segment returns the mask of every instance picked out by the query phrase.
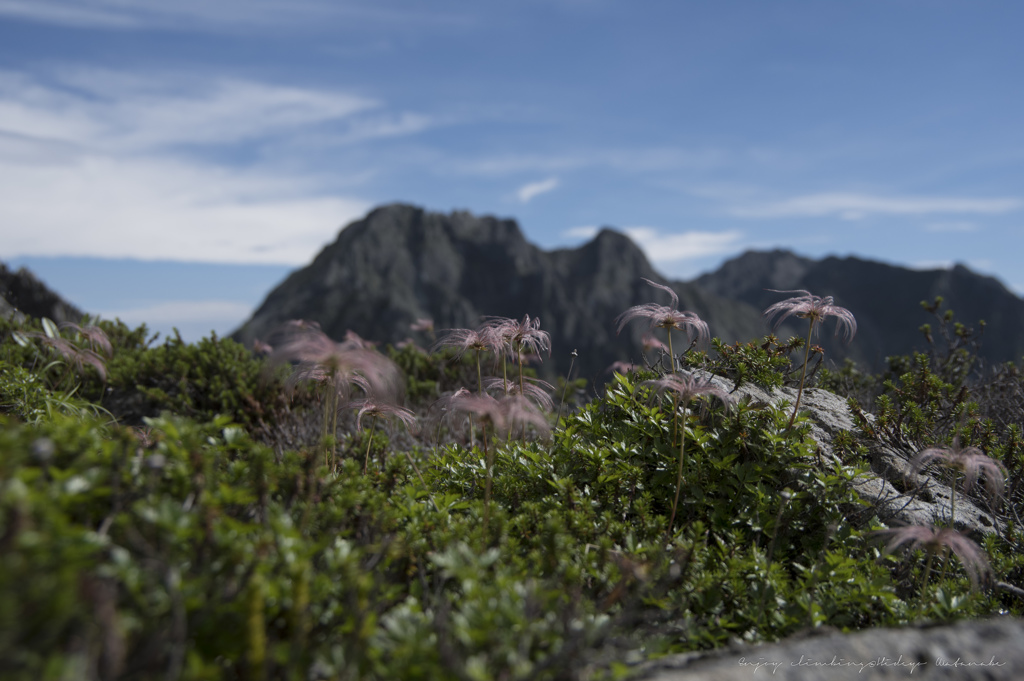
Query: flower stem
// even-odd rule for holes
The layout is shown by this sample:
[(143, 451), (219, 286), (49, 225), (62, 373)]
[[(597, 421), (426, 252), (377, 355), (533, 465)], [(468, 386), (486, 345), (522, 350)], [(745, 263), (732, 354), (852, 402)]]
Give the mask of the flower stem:
[(809, 327), (805, 350), (805, 356), (801, 376), (797, 399), (790, 419), (787, 428), (792, 427), (799, 408), (803, 390), (809, 356), (812, 333), (814, 325), (814, 318), (809, 318)]
[(369, 457), (372, 444), (372, 438), (374, 433), (377, 416), (378, 415), (374, 414), (369, 435), (368, 440), (367, 448), (365, 456), (363, 473), (366, 474), (368, 467)]
[(668, 535), (671, 536), (674, 525), (683, 479), (683, 466), (685, 451), (685, 414), (686, 408), (684, 404), (683, 410), (684, 417), (677, 474), (677, 480), (676, 491), (673, 503), (670, 520), (667, 530)]

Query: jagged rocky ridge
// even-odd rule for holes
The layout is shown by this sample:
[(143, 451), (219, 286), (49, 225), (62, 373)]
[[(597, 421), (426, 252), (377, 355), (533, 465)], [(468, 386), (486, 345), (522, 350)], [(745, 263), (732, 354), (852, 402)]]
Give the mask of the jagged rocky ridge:
[(580, 248), (546, 252), (526, 241), (516, 222), (461, 212), (442, 214), (407, 205), (388, 205), (347, 226), (308, 266), (293, 273), (271, 293), (249, 321), (232, 335), (247, 345), (257, 338), (266, 339), (277, 326), (291, 319), (316, 320), (331, 337), (341, 338), (349, 328), (363, 337), (384, 342), (400, 341), (410, 335), (409, 325), (418, 318), (432, 318), (437, 328), (476, 328), (484, 315), (520, 318), (525, 314), (542, 319), (542, 328), (551, 334), (553, 347), (541, 370), (549, 375), (568, 371), (573, 349), (579, 351), (574, 372), (592, 382), (604, 383), (609, 365), (623, 358), (640, 362), (641, 325), (634, 324), (617, 336), (613, 319), (630, 306), (655, 301), (667, 305), (669, 296), (641, 282), (641, 277), (668, 284), (679, 294), (681, 308), (697, 311), (711, 326), (712, 333), (727, 340), (752, 338), (764, 332), (758, 312), (745, 303), (733, 302), (690, 284), (667, 281), (653, 269), (640, 249), (624, 235), (606, 229)]
[[(364, 337), (383, 342), (398, 342), (410, 336), (409, 325), (418, 318), (433, 318), (438, 329), (477, 327), (483, 315), (520, 318), (525, 314), (540, 318), (553, 340), (553, 355), (541, 368), (549, 376), (566, 373), (572, 351), (577, 349), (576, 371), (591, 382), (604, 383), (608, 366), (616, 360), (640, 361), (641, 324), (634, 324), (617, 336), (613, 319), (630, 306), (651, 302), (668, 304), (667, 295), (641, 283), (644, 277), (671, 286), (680, 296), (680, 308), (695, 311), (710, 324), (712, 334), (727, 342), (756, 339), (768, 332), (761, 315), (765, 307), (786, 297), (765, 289), (807, 289), (818, 295), (829, 295), (855, 313), (860, 331), (850, 345), (832, 338), (831, 323), (818, 338), (833, 363), (850, 356), (866, 369), (879, 370), (885, 367), (885, 357), (926, 348), (918, 327), (934, 319), (918, 305), (941, 294), (965, 324), (987, 321), (981, 355), (992, 363), (1020, 359), (1024, 353), (1024, 302), (993, 278), (981, 276), (959, 265), (949, 270), (918, 271), (850, 257), (810, 260), (785, 251), (749, 252), (725, 263), (719, 270), (690, 282), (669, 282), (656, 272), (640, 249), (628, 237), (607, 228), (581, 247), (546, 252), (527, 242), (515, 221), (461, 212), (443, 214), (397, 203), (379, 208), (345, 228), (308, 266), (296, 271), (270, 293), (262, 305), (232, 337), (249, 345), (256, 338), (266, 339), (278, 325), (293, 318), (316, 320), (332, 337), (341, 338), (349, 328)], [(779, 328), (780, 338), (804, 333), (800, 325)]]
[(780, 249), (766, 252), (748, 252), (723, 264), (717, 271), (701, 276), (692, 282), (703, 289), (729, 299), (744, 302), (761, 311), (784, 296), (770, 290), (806, 289), (819, 296), (833, 295), (837, 303), (853, 311), (859, 325), (854, 343), (846, 345), (832, 338), (831, 323), (819, 339), (830, 358), (850, 357), (866, 368), (877, 370), (885, 367), (885, 356), (906, 354), (925, 345), (918, 329), (922, 324), (935, 322), (934, 317), (919, 306), (922, 300), (933, 301), (937, 295), (944, 298), (944, 309), (952, 309), (961, 323), (977, 328), (979, 320), (987, 322), (979, 355), (991, 363), (1020, 360), (1024, 353), (1024, 301), (992, 277), (980, 275), (959, 264), (949, 269), (915, 270), (852, 257), (812, 260)]

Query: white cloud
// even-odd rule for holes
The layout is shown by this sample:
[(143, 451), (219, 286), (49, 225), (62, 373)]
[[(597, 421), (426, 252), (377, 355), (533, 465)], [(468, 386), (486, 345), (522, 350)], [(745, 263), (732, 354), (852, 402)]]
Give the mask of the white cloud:
[(160, 158), (144, 159), (85, 156), (60, 164), (32, 166), (0, 160), (0, 229), (5, 257), (32, 255), (69, 255), (216, 262), (305, 264), (342, 225), (363, 215), (371, 205), (359, 199), (309, 195), (296, 191), (294, 180)]
[(847, 193), (821, 193), (796, 197), (780, 201), (732, 207), (729, 212), (736, 216), (753, 218), (808, 217), (836, 216), (849, 220), (861, 219), (872, 214), (911, 215), (943, 213), (994, 214), (1005, 213), (1021, 208), (1024, 202), (1014, 198), (994, 198), (988, 199), (937, 197), (885, 197)]
[(467, 26), (473, 21), (470, 17), (433, 10), (388, 9), (375, 2), (320, 0), (178, 0), (172, 2), (142, 2), (127, 0), (0, 0), (0, 15), (22, 20), (80, 28), (129, 29), (190, 29), (201, 28), (234, 31), (258, 28), (277, 29), (300, 26), (320, 27), (330, 21), (335, 25), (365, 27), (368, 23), (421, 28), (425, 26)]
[(48, 82), (19, 73), (0, 72), (0, 131), (9, 136), (54, 143), (72, 144), (78, 148), (107, 153), (135, 153), (185, 145), (214, 145), (237, 142), (317, 124), (350, 119), (354, 114), (381, 106), (376, 101), (344, 93), (329, 92), (232, 79), (199, 80), (168, 73), (142, 78), (106, 71), (76, 69), (57, 72)]
[(733, 252), (740, 247), (741, 233), (737, 231), (717, 232), (694, 231), (679, 233), (664, 233), (651, 227), (635, 226), (622, 230), (643, 249), (650, 260), (655, 263), (674, 262)]
[(562, 232), (564, 236), (571, 238), (591, 239), (596, 236), (599, 231), (598, 226), (579, 226), (577, 227), (570, 228)]
[(0, 241), (3, 257), (38, 255), (72, 255), (217, 262), (304, 264), (335, 234), (340, 226), (363, 215), (372, 205), (361, 198), (324, 192), (325, 178), (296, 172), (276, 154), (275, 164), (247, 168), (215, 163), (210, 155), (222, 144), (245, 140), (259, 146), (322, 126), (350, 143), (379, 137), (412, 134), (432, 124), (427, 117), (411, 113), (390, 115), (380, 103), (350, 94), (232, 79), (199, 80), (173, 74), (145, 79), (107, 71), (62, 70), (44, 77), (0, 71)]
[(541, 194), (549, 192), (555, 189), (559, 186), (559, 181), (557, 177), (552, 177), (545, 180), (524, 185), (518, 189), (517, 196), (520, 202), (527, 203), (535, 197)]
[[(665, 233), (655, 228), (644, 226), (624, 227), (621, 231), (632, 239), (645, 253), (650, 261), (657, 263), (677, 262), (697, 259), (709, 256), (733, 253), (741, 246), (742, 233), (737, 231), (719, 232), (695, 231), (679, 233)], [(562, 232), (563, 236), (575, 239), (591, 239), (597, 235), (599, 228), (591, 225), (572, 227)]]

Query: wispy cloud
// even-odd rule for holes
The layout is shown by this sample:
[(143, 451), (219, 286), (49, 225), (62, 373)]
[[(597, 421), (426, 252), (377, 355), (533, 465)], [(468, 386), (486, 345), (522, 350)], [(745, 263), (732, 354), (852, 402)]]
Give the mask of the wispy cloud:
[(573, 239), (590, 239), (597, 235), (599, 228), (595, 226), (587, 225), (589, 226), (578, 226), (564, 230), (562, 235)]
[[(679, 262), (689, 260), (694, 260), (710, 256), (734, 253), (742, 244), (743, 233), (737, 231), (716, 232), (702, 231), (693, 231), (678, 233), (667, 233), (655, 228), (644, 226), (630, 226), (620, 230), (632, 239), (645, 253), (651, 262), (660, 263)], [(599, 231), (599, 227), (588, 225), (570, 228), (562, 232), (564, 236), (575, 239), (579, 238), (588, 239), (593, 238)]]
[(7, 135), (33, 140), (71, 144), (80, 149), (124, 153), (161, 149), (182, 145), (221, 145), (276, 134), (302, 127), (350, 119), (354, 114), (381, 107), (379, 102), (354, 95), (233, 79), (202, 79), (170, 73), (143, 78), (126, 74), (100, 70), (64, 69), (44, 78), (20, 73), (0, 72), (0, 131)]
[(996, 198), (924, 197), (916, 196), (888, 197), (849, 193), (818, 193), (777, 201), (734, 206), (728, 210), (732, 215), (751, 218), (806, 217), (838, 216), (843, 219), (856, 220), (872, 215), (979, 214), (1000, 214), (1020, 209), (1024, 202), (1015, 198)]
[(374, 2), (319, 0), (179, 0), (166, 3), (148, 3), (119, 0), (0, 0), (0, 15), (31, 22), (74, 27), (128, 30), (156, 28), (167, 29), (197, 29), (231, 31), (304, 26), (317, 28), (329, 20), (345, 19), (349, 25), (354, 24), (364, 27), (368, 24), (415, 27), (421, 30), (423, 26), (467, 26), (475, 21), (469, 15), (407, 8), (391, 9)]
[(58, 70), (42, 75), (0, 71), (0, 234), (5, 258), (23, 255), (71, 255), (226, 262), (301, 264), (307, 262), (340, 226), (363, 215), (371, 203), (355, 196), (338, 195), (337, 177), (329, 194), (325, 178), (297, 170), (287, 163), (238, 165), (218, 162), (217, 152), (235, 141), (260, 146), (320, 127), (326, 135), (352, 143), (383, 137), (414, 134), (431, 125), (430, 118), (413, 113), (392, 114), (379, 102), (347, 93), (232, 79), (203, 80), (178, 74), (143, 79), (117, 72), (75, 70)]
[(651, 261), (655, 263), (675, 262), (734, 252), (741, 245), (742, 233), (738, 231), (712, 232), (704, 231), (694, 231), (679, 233), (666, 233), (652, 227), (626, 227), (623, 231), (643, 249)]
[(555, 190), (559, 185), (559, 180), (556, 176), (540, 181), (524, 185), (518, 189), (517, 196), (520, 202), (527, 203), (537, 196)]

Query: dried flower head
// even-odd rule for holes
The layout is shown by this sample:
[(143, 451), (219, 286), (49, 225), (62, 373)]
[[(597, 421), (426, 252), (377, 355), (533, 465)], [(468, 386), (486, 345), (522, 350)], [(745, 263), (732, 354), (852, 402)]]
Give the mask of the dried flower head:
[(480, 352), (490, 351), (497, 353), (501, 345), (501, 339), (494, 332), (492, 328), (485, 326), (475, 330), (469, 329), (449, 329), (430, 349), (435, 352), (444, 348), (451, 348), (455, 350), (455, 358), (459, 359), (469, 350)]
[(413, 412), (398, 405), (370, 398), (355, 400), (344, 406), (357, 409), (356, 426), (357, 431), (362, 429), (362, 420), (364, 416), (370, 416), (376, 419), (382, 419), (386, 420), (393, 419), (403, 425), (408, 429), (412, 429), (416, 422), (416, 418)]
[(950, 528), (935, 528), (934, 526), (910, 525), (902, 527), (875, 531), (872, 534), (886, 539), (885, 553), (892, 553), (904, 545), (911, 550), (920, 548), (933, 555), (949, 551), (957, 556), (969, 578), (974, 589), (978, 588), (980, 580), (987, 580), (993, 575), (985, 553), (977, 544), (954, 529)]
[(540, 330), (540, 318), (531, 319), (529, 315), (524, 315), (522, 320), (517, 320), (499, 317), (494, 317), (486, 319), (482, 327), (491, 331), (499, 341), (499, 352), (507, 357), (520, 359), (525, 351), (539, 356), (545, 350), (550, 357), (551, 342), (550, 333)]
[(59, 335), (56, 325), (50, 320), (44, 320), (45, 333), (33, 332), (23, 333), (24, 337), (38, 339), (42, 344), (51, 348), (80, 372), (84, 369), (85, 365), (92, 366), (98, 373), (102, 381), (106, 381), (106, 371), (105, 360), (94, 348), (98, 348), (108, 356), (112, 354), (111, 344), (105, 333), (98, 327), (92, 326), (80, 327), (74, 324), (67, 324), (78, 333), (85, 336), (90, 346), (86, 348), (80, 347), (71, 341)]
[(631, 307), (618, 316), (615, 321), (618, 325), (617, 332), (621, 332), (627, 323), (635, 319), (649, 320), (649, 332), (658, 327), (668, 330), (680, 330), (685, 332), (691, 340), (696, 340), (703, 343), (709, 340), (710, 335), (708, 326), (695, 312), (676, 310), (679, 302), (678, 296), (673, 289), (647, 279), (642, 280), (649, 285), (669, 293), (672, 303), (668, 306), (664, 306), (653, 303), (644, 304)]
[(63, 322), (59, 325), (62, 329), (66, 328), (70, 329), (86, 338), (90, 347), (94, 352), (101, 353), (109, 357), (113, 354), (112, 346), (108, 337), (101, 327), (94, 325), (89, 325), (83, 326), (70, 322)]
[(983, 485), (988, 493), (997, 500), (1002, 498), (1005, 486), (1006, 470), (1000, 462), (986, 455), (978, 447), (972, 446), (961, 449), (958, 445), (958, 438), (955, 439), (952, 447), (932, 447), (919, 452), (911, 462), (911, 468), (915, 473), (926, 467), (930, 462), (937, 461), (944, 467), (964, 473), (963, 490), (970, 493), (979, 478), (983, 478)]
[(400, 370), (392, 361), (374, 350), (366, 348), (350, 339), (342, 343), (334, 342), (313, 323), (292, 322), (287, 325), (281, 342), (275, 342), (275, 349), (271, 356), (271, 363), (296, 363), (288, 385), (307, 380), (331, 383), (339, 394), (348, 397), (351, 386), (356, 386), (368, 395), (385, 400), (396, 401), (403, 384)]
[(484, 380), (485, 390), (498, 394), (503, 397), (520, 395), (528, 399), (545, 412), (553, 410), (553, 399), (549, 393), (554, 390), (554, 386), (547, 382), (537, 378), (524, 377), (522, 382), (507, 380), (501, 377), (492, 377)]
[(660, 378), (644, 381), (640, 385), (652, 388), (652, 396), (661, 396), (667, 392), (676, 393), (679, 403), (685, 406), (694, 398), (703, 395), (717, 397), (727, 408), (732, 404), (732, 399), (728, 392), (708, 380), (696, 376), (679, 373), (665, 375)]
[(423, 332), (431, 335), (435, 332), (434, 320), (427, 318), (419, 318), (410, 324), (410, 330)]
[(857, 329), (857, 324), (853, 314), (845, 308), (835, 305), (832, 296), (821, 297), (813, 295), (805, 290), (782, 291), (769, 289), (774, 292), (785, 293), (797, 293), (802, 295), (793, 297), (775, 304), (766, 309), (763, 314), (773, 329), (777, 328), (787, 317), (794, 316), (800, 318), (809, 319), (813, 333), (817, 333), (818, 326), (828, 317), (835, 317), (837, 321), (836, 334), (843, 328), (847, 340), (851, 340)]

